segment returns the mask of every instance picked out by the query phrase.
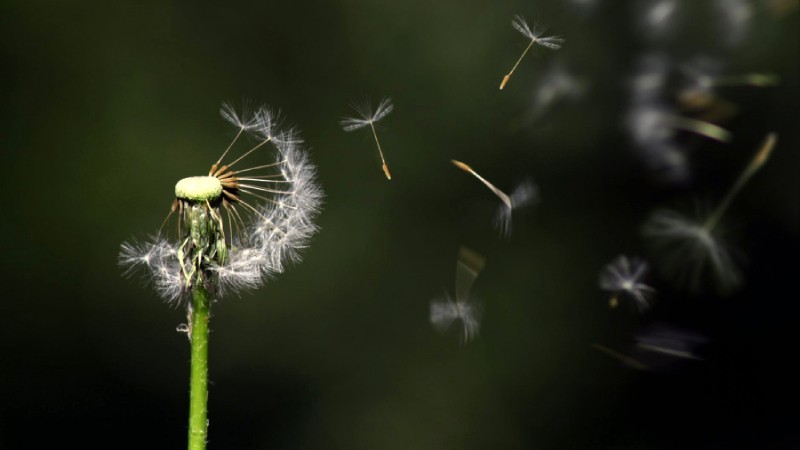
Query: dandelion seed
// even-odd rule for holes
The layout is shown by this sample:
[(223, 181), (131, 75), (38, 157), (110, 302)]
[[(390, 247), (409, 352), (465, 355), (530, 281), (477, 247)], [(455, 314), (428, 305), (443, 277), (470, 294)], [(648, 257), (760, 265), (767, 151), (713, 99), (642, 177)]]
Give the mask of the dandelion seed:
[(669, 76), (672, 66), (671, 60), (664, 54), (656, 52), (651, 52), (642, 56), (637, 63), (637, 69), (631, 80), (631, 92), (634, 102), (639, 103), (648, 103), (656, 100), (660, 100), (666, 87)]
[[(219, 296), (260, 286), (268, 276), (284, 271), (286, 261), (298, 260), (298, 250), (306, 246), (309, 239), (317, 230), (314, 220), (320, 208), (322, 192), (315, 180), (315, 169), (300, 146), (296, 131), (280, 129), (278, 115), (264, 106), (240, 115), (228, 104), (223, 104), (220, 111), (223, 118), (238, 128), (238, 133), (206, 175), (184, 178), (175, 185), (175, 198), (170, 215), (177, 215), (178, 235), (174, 241), (160, 233), (144, 241), (123, 242), (118, 260), (128, 273), (140, 267), (145, 269), (160, 295), (171, 302), (184, 303), (195, 285), (200, 285)], [(255, 145), (228, 163), (222, 163), (244, 133), (258, 138)], [(274, 160), (239, 169), (241, 162), (256, 151), (265, 151), (267, 143), (273, 147)]]
[(665, 356), (669, 358), (681, 359), (702, 360), (697, 351), (699, 347), (707, 343), (708, 339), (704, 336), (697, 333), (688, 331), (664, 324), (656, 324), (649, 327), (637, 334), (635, 338), (636, 344), (636, 348), (641, 352), (643, 351)]
[(556, 63), (549, 68), (542, 78), (533, 94), (531, 113), (534, 120), (543, 117), (547, 111), (562, 100), (570, 100), (575, 101), (581, 98), (587, 89), (586, 83), (580, 80), (561, 63)]
[(755, 9), (752, 0), (715, 0), (714, 5), (719, 23), (721, 34), (728, 45), (733, 46), (737, 45), (746, 39), (751, 27), (752, 20), (755, 15)]
[(352, 107), (358, 113), (359, 117), (348, 117), (341, 120), (340, 123), (344, 131), (348, 132), (353, 131), (369, 126), (375, 141), (382, 163), (382, 169), (387, 179), (391, 181), (391, 174), (384, 157), (374, 124), (379, 121), (391, 112), (394, 107), (390, 98), (383, 98), (374, 112), (369, 103), (356, 104)]
[(706, 337), (694, 332), (686, 331), (666, 324), (656, 324), (646, 328), (635, 336), (635, 344), (624, 353), (613, 350), (603, 345), (597, 344), (592, 344), (593, 348), (619, 361), (628, 367), (639, 370), (656, 371), (662, 371), (673, 368), (680, 363), (687, 361), (699, 361), (703, 359), (698, 352), (701, 347), (709, 341)]
[(638, 13), (636, 15), (639, 19), (638, 25), (644, 35), (654, 39), (660, 39), (669, 36), (676, 28), (680, 13), (678, 0), (640, 0), (637, 4)]
[(677, 2), (674, 0), (650, 0), (645, 18), (647, 25), (654, 27), (658, 27), (669, 22), (674, 15), (677, 8)]
[(455, 160), (450, 160), (454, 165), (460, 169), (473, 175), (487, 187), (501, 200), (501, 204), (496, 211), (494, 225), (504, 237), (510, 235), (512, 227), (512, 212), (516, 209), (530, 205), (538, 201), (539, 195), (537, 186), (530, 180), (526, 180), (519, 184), (514, 190), (510, 196), (506, 194), (476, 172), (468, 165), (462, 162)]
[(636, 73), (630, 82), (631, 101), (626, 118), (626, 127), (635, 147), (641, 154), (646, 165), (664, 181), (673, 184), (681, 184), (689, 180), (690, 172), (687, 153), (677, 142), (678, 133), (682, 131), (692, 133), (702, 137), (724, 143), (729, 142), (732, 138), (731, 133), (710, 121), (687, 116), (678, 112), (666, 95), (673, 67), (671, 61), (660, 53), (650, 53), (640, 59)]
[(708, 338), (694, 331), (689, 331), (667, 324), (658, 323), (646, 327), (634, 337), (635, 344), (630, 346), (624, 353), (613, 350), (603, 345), (597, 344), (591, 344), (594, 348), (633, 369), (652, 371), (665, 371), (675, 369), (687, 362), (702, 361), (702, 347), (708, 343)]
[(430, 305), (430, 322), (437, 331), (444, 333), (455, 323), (459, 323), (461, 328), (459, 336), (462, 343), (469, 342), (477, 336), (480, 327), (481, 311), (480, 304), (471, 297), (472, 286), (485, 264), (485, 259), (480, 255), (465, 247), (461, 247), (457, 261), (456, 268), (455, 293), (455, 301), (447, 294), (442, 298), (433, 300)]
[(713, 89), (720, 87), (750, 87), (763, 88), (777, 85), (780, 81), (780, 77), (774, 74), (766, 73), (720, 74), (720, 64), (712, 59), (706, 58), (697, 58), (681, 67), (681, 72), (687, 80), (689, 84), (683, 90), (695, 93), (695, 95), (705, 94), (705, 96), (714, 97)]
[(535, 28), (531, 29), (523, 17), (517, 14), (512, 21), (512, 26), (523, 35), (531, 41), (516, 62), (509, 73), (504, 76), (498, 89), (503, 90), (508, 81), (526, 54), (534, 44), (554, 50), (560, 49), (565, 40), (557, 36), (543, 36), (544, 31), (536, 32)]
[(613, 293), (609, 299), (609, 306), (614, 309), (617, 305), (621, 296), (630, 298), (640, 312), (650, 307), (650, 298), (655, 291), (652, 287), (641, 282), (648, 270), (648, 266), (646, 262), (637, 258), (630, 258), (621, 254), (605, 267), (601, 272), (599, 278), (599, 288)]
[(697, 221), (678, 212), (670, 210), (660, 210), (653, 213), (642, 229), (643, 235), (651, 244), (656, 255), (660, 258), (662, 271), (666, 277), (670, 278), (677, 286), (687, 288), (692, 291), (699, 291), (704, 280), (709, 274), (719, 293), (727, 293), (737, 288), (742, 283), (742, 277), (731, 252), (721, 234), (719, 226), (721, 219), (735, 197), (748, 181), (767, 161), (777, 141), (777, 136), (771, 132), (764, 141), (759, 150), (717, 207), (701, 221)]

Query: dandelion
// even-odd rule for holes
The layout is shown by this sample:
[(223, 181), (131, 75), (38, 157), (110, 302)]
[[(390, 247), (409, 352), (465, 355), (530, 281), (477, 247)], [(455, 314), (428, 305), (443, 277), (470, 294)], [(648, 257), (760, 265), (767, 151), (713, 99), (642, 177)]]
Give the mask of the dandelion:
[(695, 332), (687, 331), (667, 324), (655, 324), (636, 334), (634, 339), (636, 343), (624, 353), (613, 350), (601, 344), (592, 344), (593, 348), (619, 361), (630, 368), (649, 371), (661, 371), (673, 368), (682, 363), (689, 361), (702, 361), (699, 350), (709, 341), (706, 337)]
[(477, 336), (480, 327), (481, 311), (480, 304), (471, 297), (472, 286), (485, 264), (485, 260), (482, 256), (467, 248), (462, 246), (459, 252), (456, 267), (455, 294), (455, 301), (447, 294), (442, 298), (433, 300), (430, 305), (430, 321), (434, 328), (443, 334), (456, 322), (460, 323), (461, 329), (459, 336), (462, 343), (468, 342)]
[(605, 267), (601, 272), (599, 278), (599, 284), (601, 289), (612, 292), (608, 305), (614, 309), (617, 305), (621, 296), (630, 297), (639, 311), (643, 311), (650, 307), (650, 298), (655, 291), (652, 287), (641, 282), (648, 270), (648, 266), (646, 262), (637, 258), (629, 258), (621, 254)]
[(390, 98), (383, 98), (373, 113), (370, 103), (355, 104), (352, 108), (358, 113), (359, 117), (348, 117), (341, 120), (340, 123), (344, 131), (348, 132), (360, 129), (369, 126), (372, 132), (382, 163), (382, 168), (387, 179), (391, 181), (391, 174), (384, 157), (374, 124), (379, 121), (391, 112), (394, 107)]
[(512, 226), (512, 212), (516, 209), (530, 205), (536, 202), (539, 198), (538, 187), (530, 180), (526, 180), (521, 183), (512, 191), (511, 195), (506, 194), (476, 172), (468, 165), (462, 162), (455, 160), (450, 160), (454, 165), (460, 169), (473, 175), (486, 186), (502, 201), (496, 213), (494, 223), (502, 235), (506, 236), (510, 235)]
[(514, 65), (510, 72), (503, 77), (499, 89), (503, 90), (515, 70), (529, 50), (535, 44), (554, 50), (560, 49), (565, 40), (557, 36), (543, 36), (544, 31), (537, 32), (535, 28), (532, 30), (522, 16), (516, 15), (512, 22), (512, 26), (523, 35), (530, 40), (530, 42)]
[(678, 212), (670, 210), (660, 210), (653, 213), (642, 229), (643, 234), (650, 242), (655, 252), (661, 259), (662, 272), (677, 285), (695, 291), (699, 289), (703, 280), (709, 273), (718, 291), (724, 293), (732, 291), (741, 284), (742, 276), (726, 243), (721, 235), (719, 225), (724, 214), (738, 193), (748, 181), (767, 161), (777, 141), (777, 135), (771, 132), (766, 138), (757, 153), (735, 182), (718, 206), (703, 220), (699, 222)]
[[(261, 286), (268, 276), (282, 272), (286, 262), (299, 260), (299, 252), (317, 230), (314, 220), (320, 209), (322, 192), (315, 179), (315, 169), (302, 149), (301, 140), (293, 130), (282, 130), (280, 116), (265, 107), (240, 115), (226, 103), (222, 105), (221, 116), (239, 129), (238, 133), (206, 175), (185, 178), (176, 183), (174, 203), (165, 224), (173, 214), (177, 216), (177, 238), (171, 239), (160, 232), (144, 242), (127, 242), (122, 244), (119, 261), (128, 274), (138, 268), (144, 269), (160, 295), (173, 305), (186, 305), (189, 324), (178, 328), (187, 332), (192, 348), (189, 449), (204, 449), (207, 433), (207, 365), (208, 323), (211, 297), (219, 297)], [(258, 141), (255, 145), (230, 162), (223, 162), (243, 133), (251, 135)], [(273, 147), (274, 161), (239, 169), (238, 164), (256, 151), (264, 151), (269, 147)]]

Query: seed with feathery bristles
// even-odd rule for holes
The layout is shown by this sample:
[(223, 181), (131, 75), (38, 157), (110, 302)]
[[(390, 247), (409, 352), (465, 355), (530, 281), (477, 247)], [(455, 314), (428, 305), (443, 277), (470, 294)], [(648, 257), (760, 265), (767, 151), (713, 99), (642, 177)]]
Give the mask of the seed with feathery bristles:
[(357, 113), (359, 117), (347, 117), (341, 120), (340, 123), (344, 131), (348, 132), (353, 131), (369, 126), (375, 141), (382, 163), (382, 169), (387, 179), (391, 181), (391, 174), (384, 157), (374, 124), (379, 121), (391, 112), (394, 107), (390, 98), (387, 97), (382, 99), (377, 108), (373, 112), (369, 102), (354, 104), (353, 108)]
[(723, 99), (717, 94), (716, 89), (722, 87), (745, 87), (764, 88), (780, 84), (780, 77), (774, 74), (766, 73), (752, 73), (730, 74), (720, 73), (723, 65), (717, 60), (707, 57), (697, 57), (680, 67), (680, 71), (683, 76), (683, 84), (678, 93), (678, 101), (683, 110), (695, 112), (702, 112), (706, 117), (711, 116), (717, 120), (734, 115), (735, 107), (729, 102)]
[(500, 199), (501, 203), (497, 210), (494, 223), (496, 228), (500, 231), (501, 235), (507, 236), (510, 235), (512, 227), (512, 212), (516, 209), (530, 205), (538, 201), (539, 197), (539, 192), (537, 186), (530, 180), (526, 180), (519, 184), (509, 195), (497, 188), (491, 183), (480, 175), (468, 165), (460, 161), (454, 160), (450, 160), (455, 166), (464, 171), (471, 174), (480, 181), (487, 187)]
[(461, 329), (458, 337), (462, 343), (468, 342), (476, 337), (480, 328), (481, 310), (480, 304), (471, 296), (472, 286), (485, 264), (485, 260), (482, 256), (467, 248), (462, 246), (459, 251), (456, 267), (455, 292), (455, 302), (446, 292), (444, 297), (431, 301), (429, 319), (432, 325), (437, 331), (444, 333), (455, 323), (460, 323)]
[(727, 293), (738, 287), (743, 280), (731, 251), (722, 236), (719, 226), (722, 218), (735, 197), (755, 173), (766, 163), (777, 141), (777, 136), (771, 132), (766, 138), (759, 149), (716, 208), (702, 220), (698, 221), (673, 210), (659, 210), (653, 213), (643, 227), (642, 233), (651, 245), (660, 262), (661, 271), (678, 286), (694, 291), (700, 290), (704, 279), (709, 275), (720, 293)]
[(524, 18), (520, 15), (516, 15), (512, 21), (512, 26), (524, 36), (530, 40), (530, 42), (518, 59), (508, 74), (503, 77), (499, 89), (503, 90), (515, 70), (529, 50), (535, 44), (554, 50), (560, 49), (565, 40), (557, 36), (543, 36), (544, 31), (538, 32), (534, 29), (530, 28)]
[(650, 297), (656, 290), (641, 281), (648, 271), (648, 266), (646, 262), (637, 258), (631, 258), (621, 255), (604, 267), (599, 276), (599, 284), (601, 289), (611, 292), (612, 294), (609, 300), (609, 306), (614, 309), (617, 305), (621, 296), (625, 296), (631, 299), (640, 312), (650, 307)]

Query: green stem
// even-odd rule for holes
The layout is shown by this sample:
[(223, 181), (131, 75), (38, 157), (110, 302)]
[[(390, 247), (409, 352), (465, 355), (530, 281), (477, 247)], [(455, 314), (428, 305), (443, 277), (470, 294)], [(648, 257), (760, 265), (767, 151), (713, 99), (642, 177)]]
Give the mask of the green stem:
[(703, 227), (706, 231), (711, 232), (717, 225), (732, 201), (749, 180), (763, 165), (768, 159), (777, 140), (777, 135), (773, 133), (768, 134), (759, 150), (720, 203), (704, 222)]
[(188, 450), (205, 450), (207, 437), (208, 361), (208, 342), (209, 330), (208, 325), (210, 306), (209, 293), (202, 287), (202, 283), (197, 283), (193, 290), (193, 304), (191, 314), (191, 364), (190, 387), (190, 403), (188, 443)]

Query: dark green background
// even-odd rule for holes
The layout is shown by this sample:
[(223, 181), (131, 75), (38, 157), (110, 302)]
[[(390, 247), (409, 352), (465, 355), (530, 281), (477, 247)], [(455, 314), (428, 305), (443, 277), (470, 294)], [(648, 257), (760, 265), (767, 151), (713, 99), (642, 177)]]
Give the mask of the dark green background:
[[(724, 48), (712, 14), (694, 2), (681, 1), (683, 21), (675, 38), (661, 43), (647, 41), (637, 27), (636, 2), (602, 1), (591, 11), (560, 1), (103, 2), (5, 1), (0, 5), (2, 190), (0, 241), (4, 295), (0, 301), (0, 449), (48, 448), (65, 442), (81, 448), (180, 448), (185, 446), (188, 400), (189, 345), (176, 330), (186, 311), (169, 307), (138, 279), (124, 279), (116, 263), (120, 242), (156, 231), (169, 208), (177, 179), (203, 173), (229, 142), (233, 132), (218, 116), (219, 103), (247, 98), (279, 108), (304, 134), (327, 196), (320, 229), (303, 260), (258, 291), (225, 299), (213, 306), (210, 376), (210, 449), (601, 449), (780, 448), (798, 444), (796, 405), (796, 375), (789, 368), (797, 353), (798, 197), (798, 12), (777, 18), (759, 1), (750, 37), (737, 48)], [(596, 284), (598, 271), (617, 254), (646, 254), (638, 229), (653, 207), (719, 199), (769, 130), (781, 135), (773, 158), (736, 200), (728, 218), (749, 261), (746, 288), (729, 298), (673, 292), (655, 276), (649, 281), (662, 291), (654, 310), (641, 316), (626, 308), (610, 310)], [(694, 140), (695, 181), (685, 189), (666, 189), (653, 183), (622, 130), (630, 75), (638, 57), (652, 47), (680, 59), (707, 52), (727, 62), (726, 72), (771, 72), (782, 76), (779, 88), (724, 90), (725, 97), (739, 105), (739, 114), (725, 124), (735, 137), (729, 146)], [(452, 288), (457, 250), (464, 244), (487, 256), (487, 265), (474, 287), (486, 310), (480, 339), (462, 348), (453, 336), (439, 336), (427, 322), (429, 300)], [(623, 351), (641, 327), (662, 322), (701, 332), (711, 340), (702, 360), (655, 373), (632, 370), (591, 348), (595, 342)], [(499, 239), (489, 220), (496, 200), (475, 180), (450, 165), (450, 157), (466, 161), (504, 190), (530, 175), (541, 188), (543, 202), (517, 217), (512, 239)], [(532, 93), (543, 70), (560, 57), (591, 86), (581, 101), (561, 105), (536, 122), (527, 121)], [(353, 99), (392, 96), (396, 108), (379, 130), (394, 180), (386, 182), (368, 134), (345, 134), (337, 124)], [(504, 92), (496, 88), (526, 43), (509, 25), (517, 12), (547, 25), (568, 42), (560, 52), (538, 49), (525, 59)]]

